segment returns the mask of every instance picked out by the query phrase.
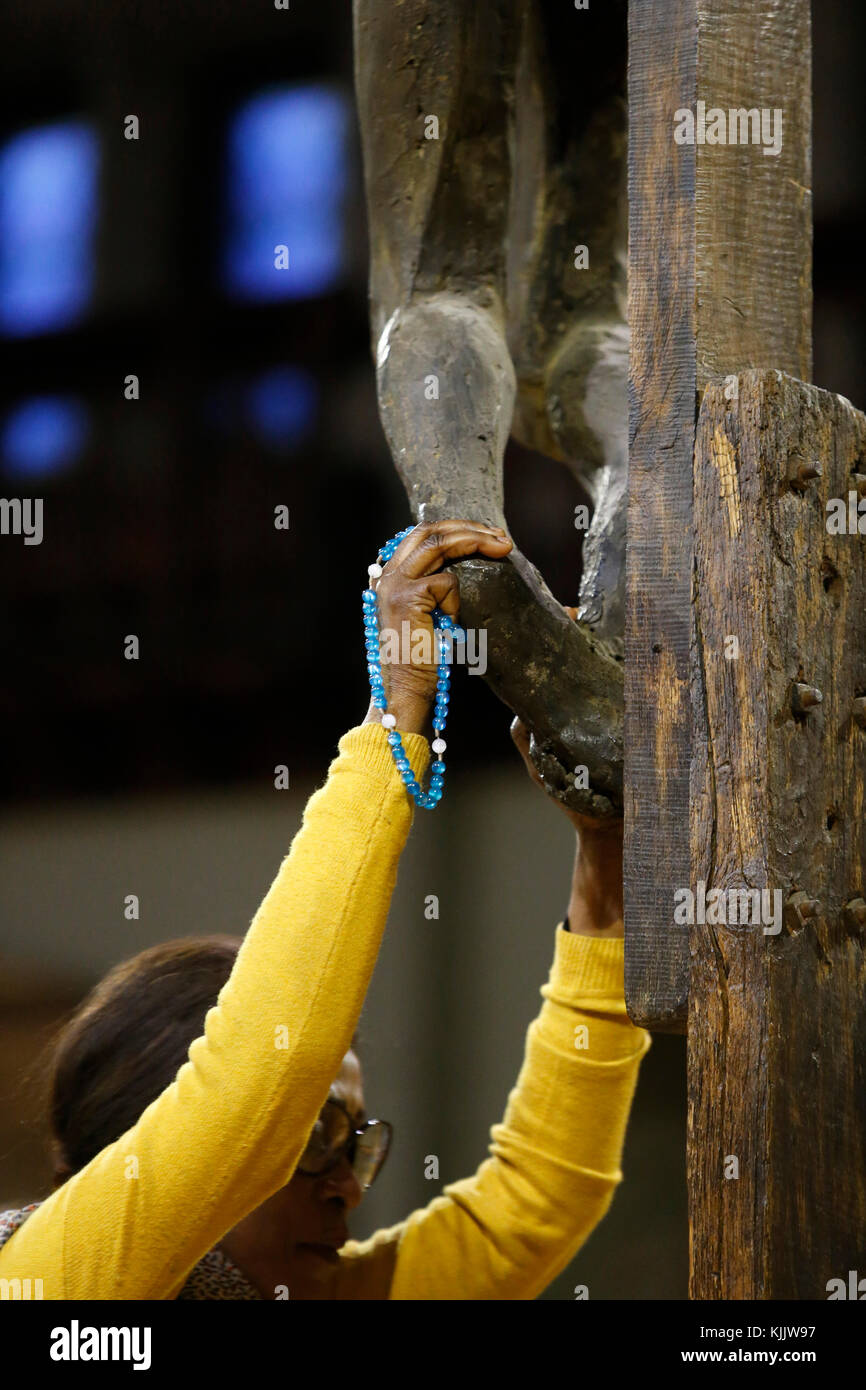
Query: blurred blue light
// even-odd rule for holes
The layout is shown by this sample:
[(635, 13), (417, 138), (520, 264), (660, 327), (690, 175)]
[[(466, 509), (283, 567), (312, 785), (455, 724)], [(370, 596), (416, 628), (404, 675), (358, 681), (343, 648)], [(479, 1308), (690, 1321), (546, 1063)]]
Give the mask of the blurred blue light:
[(6, 475), (26, 479), (43, 478), (63, 471), (72, 465), (84, 450), (90, 434), (89, 414), (77, 399), (45, 396), (32, 398), (21, 403), (7, 416), (0, 433), (0, 457)]
[(276, 449), (286, 449), (298, 444), (314, 427), (318, 409), (319, 393), (315, 379), (303, 369), (287, 366), (280, 366), (265, 372), (250, 384), (246, 393), (246, 414), (253, 428), (264, 444)]
[[(343, 204), (347, 183), (346, 151), (347, 103), (340, 93), (328, 87), (311, 85), (266, 90), (241, 107), (231, 124), (228, 140), (228, 229), (223, 262), (224, 285), (233, 295), (254, 300), (313, 297), (330, 289), (343, 270)], [(289, 268), (275, 268), (275, 246), (288, 247)]]
[(79, 319), (89, 305), (93, 282), (93, 243), (97, 212), (98, 142), (94, 132), (83, 123), (69, 123), (33, 128), (11, 138), (0, 149), (0, 331), (11, 337), (62, 329)]

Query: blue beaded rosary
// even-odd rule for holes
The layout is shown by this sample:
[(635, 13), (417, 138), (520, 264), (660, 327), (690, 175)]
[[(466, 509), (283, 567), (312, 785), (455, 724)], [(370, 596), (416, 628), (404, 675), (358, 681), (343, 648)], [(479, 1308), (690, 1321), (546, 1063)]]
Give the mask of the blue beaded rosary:
[[(396, 728), (396, 717), (388, 712), (381, 667), (377, 597), (372, 587), (363, 591), (363, 611), (367, 662), (373, 705), (383, 711), (382, 720), (397, 768), (407, 789), (418, 806), (433, 810), (441, 799), (446, 766), (442, 758), (447, 746), (442, 734), (445, 728), (449, 701), (451, 642), (463, 636), (462, 630), (437, 607), (431, 614), (439, 652), (436, 700), (432, 723), (436, 736), (431, 747), (437, 758), (432, 767), (429, 786), (426, 792), (415, 777), (402, 743), (402, 736)], [(381, 578), (383, 566), (391, 557), (400, 543), (414, 528), (410, 525), (381, 547), (376, 562), (367, 567), (370, 580)]]

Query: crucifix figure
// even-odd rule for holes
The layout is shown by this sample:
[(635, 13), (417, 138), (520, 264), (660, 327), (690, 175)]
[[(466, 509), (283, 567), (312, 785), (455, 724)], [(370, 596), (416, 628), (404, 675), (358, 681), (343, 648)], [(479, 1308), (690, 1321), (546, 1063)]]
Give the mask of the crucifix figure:
[[(627, 440), (625, 5), (618, 0), (580, 15), (554, 0), (411, 0), (395, 5), (355, 0), (356, 80), (362, 131), (371, 245), (371, 314), (381, 418), (416, 520), (463, 514), (503, 526), (502, 465), (508, 435), (567, 464), (590, 491), (595, 509), (585, 541), (578, 624), (572, 623), (528, 561), (518, 553), (504, 566), (473, 560), (459, 566), (464, 621), (488, 631), (488, 680), (531, 730), (534, 762), (550, 790), (572, 808), (603, 817), (622, 813), (622, 658)], [(574, 81), (574, 43), (593, 57)]]

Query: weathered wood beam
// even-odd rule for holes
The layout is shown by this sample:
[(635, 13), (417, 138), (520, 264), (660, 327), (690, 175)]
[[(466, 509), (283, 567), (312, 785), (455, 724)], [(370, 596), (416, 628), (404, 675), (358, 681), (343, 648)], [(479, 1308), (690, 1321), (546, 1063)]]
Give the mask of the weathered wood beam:
[[(631, 0), (629, 11), (629, 216), (630, 435), (625, 658), (625, 858), (626, 996), (631, 1017), (654, 1029), (684, 1030), (688, 987), (687, 931), (672, 921), (672, 893), (694, 882), (689, 847), (692, 810), (689, 771), (695, 744), (695, 723), (689, 697), (691, 590), (695, 532), (692, 473), (697, 401), (707, 382), (752, 367), (773, 367), (808, 380), (811, 370), (810, 24), (808, 0)], [(766, 154), (762, 143), (677, 143), (675, 129), (684, 134), (683, 110), (696, 118), (695, 142), (707, 134), (700, 118), (715, 107), (723, 111), (728, 136), (731, 112), (758, 110), (758, 136), (781, 130), (780, 152)]]
[[(751, 372), (740, 378), (735, 402), (721, 385), (708, 388), (701, 405), (695, 454), (694, 628), (690, 672), (695, 736), (691, 773), (691, 881), (728, 894), (720, 921), (692, 924), (688, 1065), (691, 1296), (697, 1299), (827, 1299), (830, 1281), (866, 1270), (866, 825), (866, 735), (861, 702), (866, 690), (866, 559), (863, 536), (849, 530), (866, 443), (866, 418), (842, 398), (775, 373)], [(771, 894), (760, 922), (731, 921), (731, 894), (764, 888)], [(845, 532), (828, 532), (827, 502), (835, 497), (844, 506)]]

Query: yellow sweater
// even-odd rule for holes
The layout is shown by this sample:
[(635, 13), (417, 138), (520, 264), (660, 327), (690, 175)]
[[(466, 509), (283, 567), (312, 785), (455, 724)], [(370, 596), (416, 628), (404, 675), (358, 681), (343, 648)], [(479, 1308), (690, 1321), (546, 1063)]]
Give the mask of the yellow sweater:
[[(174, 1082), (145, 1110), (137, 1124), (42, 1203), (0, 1250), (0, 1279), (42, 1279), (45, 1299), (173, 1299), (195, 1264), (241, 1219), (289, 1180), (356, 1027), (378, 952), (413, 807), (394, 765), (383, 729), (372, 723), (349, 731), (341, 741), (326, 784), (311, 797), (293, 844), (244, 941), (232, 973)], [(502, 1122), (491, 1131), (490, 1155), (472, 1178), (456, 1183), (401, 1224), (343, 1248), (333, 1296), (354, 1299), (525, 1299), (535, 1297), (567, 1263), (604, 1214), (619, 1180), (624, 1133), (641, 1058), (651, 1043), (648, 1033), (631, 1025), (624, 1009), (622, 941), (572, 935), (559, 927), (552, 971), (539, 1016), (529, 1029), (523, 1066)], [(404, 745), (418, 777), (426, 770), (430, 747), (420, 735), (404, 735)]]

